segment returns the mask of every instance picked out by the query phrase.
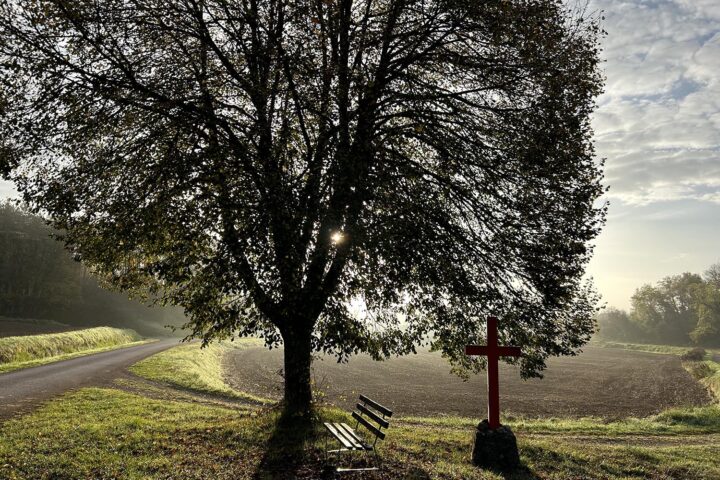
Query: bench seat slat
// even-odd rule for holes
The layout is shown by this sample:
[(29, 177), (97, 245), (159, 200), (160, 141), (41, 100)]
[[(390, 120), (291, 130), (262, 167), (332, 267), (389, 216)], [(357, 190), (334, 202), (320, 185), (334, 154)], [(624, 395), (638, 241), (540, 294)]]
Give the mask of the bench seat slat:
[(324, 425), (341, 444), (346, 448), (350, 449), (354, 449), (353, 445), (349, 440), (345, 438), (345, 436), (338, 431), (334, 424), (328, 423), (324, 423)]
[(356, 434), (352, 430), (350, 427), (343, 423), (335, 423), (334, 425), (338, 432), (346, 438), (351, 444), (354, 449), (360, 450), (364, 448), (362, 441), (358, 439)]
[(386, 439), (385, 438), (385, 433), (372, 424), (358, 413), (353, 410), (352, 416), (360, 423), (364, 426), (374, 435), (382, 440)]
[(359, 403), (356, 405), (360, 412), (368, 416), (378, 423), (382, 428), (389, 428), (389, 422), (376, 413), (365, 406), (364, 404)]
[(346, 436), (356, 443), (358, 449), (367, 450), (371, 449), (365, 442), (356, 432), (353, 428), (348, 425), (344, 423), (339, 423), (341, 424), (336, 424), (337, 427), (345, 432)]
[(352, 444), (342, 435), (338, 432), (334, 425), (330, 423), (324, 423), (324, 425), (337, 440), (346, 448), (352, 448)]
[(325, 426), (333, 435), (337, 439), (342, 443), (344, 447), (350, 450), (367, 450), (368, 446), (364, 442), (354, 431), (352, 428), (345, 424), (339, 423), (324, 423)]
[(392, 416), (393, 412), (389, 409), (361, 394), (359, 397), (361, 401), (368, 405), (369, 405), (382, 414), (388, 417)]

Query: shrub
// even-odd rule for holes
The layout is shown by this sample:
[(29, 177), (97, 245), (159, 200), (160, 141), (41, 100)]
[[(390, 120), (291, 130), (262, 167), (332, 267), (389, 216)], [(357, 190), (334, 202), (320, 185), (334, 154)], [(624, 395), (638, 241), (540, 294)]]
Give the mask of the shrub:
[(681, 356), (681, 360), (694, 361), (701, 361), (704, 359), (706, 352), (703, 348), (697, 347), (688, 351)]
[(704, 359), (706, 352), (703, 348), (696, 347), (683, 354), (681, 357), (682, 360), (695, 361), (701, 361)]

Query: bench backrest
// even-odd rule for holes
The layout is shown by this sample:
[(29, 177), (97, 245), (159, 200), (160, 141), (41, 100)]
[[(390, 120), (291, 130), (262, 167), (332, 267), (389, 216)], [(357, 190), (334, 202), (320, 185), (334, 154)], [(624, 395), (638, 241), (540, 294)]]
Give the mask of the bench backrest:
[(389, 428), (389, 419), (394, 412), (363, 395), (360, 395), (359, 400), (356, 406), (358, 411), (353, 411), (352, 416), (357, 422), (356, 427), (361, 424), (372, 434), (375, 436), (375, 444), (379, 438), (384, 440), (386, 433), (381, 430)]

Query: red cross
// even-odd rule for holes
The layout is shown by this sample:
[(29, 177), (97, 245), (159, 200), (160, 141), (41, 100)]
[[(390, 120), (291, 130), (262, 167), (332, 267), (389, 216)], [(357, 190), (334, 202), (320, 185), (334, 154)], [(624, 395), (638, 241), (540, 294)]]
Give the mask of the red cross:
[(500, 425), (498, 361), (500, 356), (511, 356), (518, 357), (522, 355), (520, 347), (510, 346), (498, 346), (497, 327), (498, 318), (490, 316), (487, 320), (487, 346), (471, 345), (467, 345), (465, 351), (466, 355), (483, 355), (488, 357), (487, 365), (488, 407), (488, 421), (491, 429), (497, 429)]

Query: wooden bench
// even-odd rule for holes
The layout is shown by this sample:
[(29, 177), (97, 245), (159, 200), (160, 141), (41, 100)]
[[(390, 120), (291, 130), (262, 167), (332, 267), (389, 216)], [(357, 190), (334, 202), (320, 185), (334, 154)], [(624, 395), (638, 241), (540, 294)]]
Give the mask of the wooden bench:
[[(386, 435), (383, 429), (387, 430), (389, 426), (389, 418), (393, 415), (392, 411), (364, 395), (360, 395), (359, 401), (356, 405), (357, 411), (352, 411), (352, 417), (356, 422), (354, 428), (345, 423), (324, 423), (325, 428), (340, 444), (342, 448), (327, 451), (327, 453), (334, 453), (358, 451), (368, 453), (373, 451), (376, 461), (380, 462), (376, 447), (377, 440), (384, 440)], [(371, 444), (361, 436), (356, 431), (361, 424), (374, 438)], [(377, 470), (378, 466), (366, 468), (336, 468), (337, 472)]]

